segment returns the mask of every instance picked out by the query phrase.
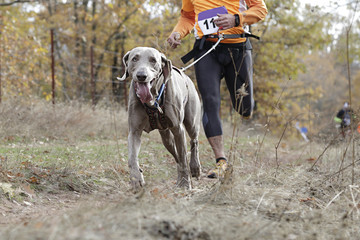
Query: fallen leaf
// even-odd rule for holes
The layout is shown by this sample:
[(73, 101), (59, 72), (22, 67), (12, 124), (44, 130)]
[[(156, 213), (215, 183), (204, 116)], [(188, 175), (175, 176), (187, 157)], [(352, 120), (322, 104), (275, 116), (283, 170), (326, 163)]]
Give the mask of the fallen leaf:
[(154, 188), (156, 189), (151, 190), (151, 194), (156, 195), (160, 194), (159, 193), (159, 189), (158, 188)]
[(313, 197), (309, 198), (311, 197), (309, 197), (305, 199), (299, 199), (300, 202), (306, 202), (313, 201), (316, 199)]
[(12, 181), (16, 176), (16, 174), (11, 171), (7, 171), (6, 174), (6, 175), (8, 179), (8, 180)]
[(24, 175), (23, 174), (19, 172), (19, 173), (16, 174), (16, 177), (23, 177)]
[(31, 164), (32, 166), (31, 162), (27, 161), (24, 161), (20, 163), (26, 168), (30, 168)]
[(40, 183), (39, 179), (33, 176), (34, 177), (31, 177), (27, 180), (26, 181), (30, 183), (39, 184)]

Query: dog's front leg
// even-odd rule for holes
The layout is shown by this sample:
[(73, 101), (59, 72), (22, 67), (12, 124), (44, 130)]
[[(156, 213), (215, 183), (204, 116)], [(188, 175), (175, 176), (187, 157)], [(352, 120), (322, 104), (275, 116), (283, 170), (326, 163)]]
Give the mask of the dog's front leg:
[(178, 160), (177, 164), (178, 176), (177, 184), (179, 187), (183, 187), (191, 189), (191, 184), (190, 180), (189, 169), (187, 159), (187, 150), (186, 137), (184, 128), (181, 124), (179, 127), (175, 127), (170, 130), (173, 132), (177, 152), (178, 154)]
[(141, 137), (142, 131), (138, 130), (130, 130), (128, 138), (128, 162), (130, 173), (130, 179), (133, 189), (136, 190), (144, 186), (145, 182), (143, 176), (142, 171), (139, 166), (138, 159), (138, 155), (140, 150), (141, 142)]

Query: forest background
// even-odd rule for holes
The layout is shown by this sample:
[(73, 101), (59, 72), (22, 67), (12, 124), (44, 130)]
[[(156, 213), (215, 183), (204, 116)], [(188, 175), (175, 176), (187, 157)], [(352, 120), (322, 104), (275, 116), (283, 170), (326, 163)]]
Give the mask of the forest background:
[[(125, 107), (129, 82), (121, 83), (115, 79), (124, 72), (122, 60), (123, 55), (134, 47), (139, 46), (155, 47), (171, 59), (175, 66), (182, 67), (180, 57), (192, 49), (194, 37), (190, 35), (182, 41), (182, 46), (172, 51), (166, 43), (166, 39), (171, 32), (179, 17), (182, 1), (146, 0), (78, 0), (18, 1), (2, 0), (0, 4), (0, 41), (1, 101), (6, 101), (15, 97), (20, 97), (25, 100), (32, 98), (42, 98), (55, 102), (78, 101), (96, 104), (103, 102), (117, 101)], [(360, 23), (358, 11), (360, 5), (358, 0), (346, 0), (328, 3), (330, 9), (301, 4), (300, 0), (267, 0), (266, 4), (269, 12), (265, 20), (251, 27), (252, 33), (261, 37), (261, 41), (251, 40), (253, 45), (254, 75), (254, 91), (257, 108), (253, 117), (261, 123), (271, 123), (275, 126), (283, 125), (291, 121), (299, 121), (302, 126), (307, 126), (311, 133), (323, 131), (333, 125), (333, 117), (346, 101), (350, 101), (353, 109), (358, 110), (360, 98)], [(231, 118), (232, 112), (225, 84), (222, 89), (222, 116)], [(53, 35), (53, 49), (55, 89), (55, 100), (52, 95), (52, 80), (51, 31)], [(186, 73), (195, 81), (194, 68), (190, 68)], [(339, 14), (339, 8), (347, 8), (347, 15)]]

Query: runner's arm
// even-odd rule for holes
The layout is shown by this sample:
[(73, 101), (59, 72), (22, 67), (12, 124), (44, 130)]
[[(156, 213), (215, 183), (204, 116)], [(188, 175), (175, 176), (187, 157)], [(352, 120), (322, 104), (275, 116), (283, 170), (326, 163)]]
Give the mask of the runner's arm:
[(176, 26), (174, 27), (173, 32), (176, 32), (180, 33), (180, 39), (184, 38), (184, 37), (190, 33), (193, 28), (195, 24), (195, 16), (194, 7), (191, 2), (190, 0), (183, 0), (182, 2), (182, 6), (181, 13), (180, 17)]
[(245, 24), (250, 25), (260, 21), (264, 19), (268, 12), (267, 8), (263, 0), (246, 0), (246, 1), (248, 8), (248, 9), (240, 14), (240, 25), (242, 26)]

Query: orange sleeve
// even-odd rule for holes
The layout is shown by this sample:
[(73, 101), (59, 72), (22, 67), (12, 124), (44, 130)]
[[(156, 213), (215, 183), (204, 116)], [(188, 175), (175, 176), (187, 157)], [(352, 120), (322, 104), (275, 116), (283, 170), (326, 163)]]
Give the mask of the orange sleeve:
[(174, 27), (173, 32), (179, 32), (182, 40), (187, 34), (188, 35), (193, 28), (195, 24), (195, 16), (194, 7), (191, 2), (190, 0), (183, 0), (182, 2), (182, 6), (181, 13), (180, 17), (176, 26)]
[(242, 24), (246, 23), (248, 25), (254, 24), (255, 23), (264, 19), (268, 12), (267, 8), (264, 1), (262, 0), (246, 0), (246, 1), (248, 8), (249, 9), (241, 13), (245, 17), (241, 20), (243, 20)]

